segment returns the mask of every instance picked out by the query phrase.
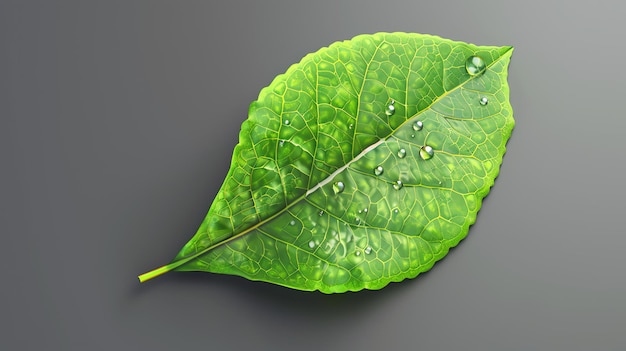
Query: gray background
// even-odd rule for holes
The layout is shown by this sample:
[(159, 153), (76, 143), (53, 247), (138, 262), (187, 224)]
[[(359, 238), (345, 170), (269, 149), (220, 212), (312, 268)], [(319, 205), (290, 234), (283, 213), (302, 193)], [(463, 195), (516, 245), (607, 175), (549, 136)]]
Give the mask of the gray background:
[[(624, 108), (626, 6), (618, 1), (456, 1), (311, 1), (294, 4), (286, 1), (166, 2), (2, 1), (0, 5), (0, 218), (1, 228), (0, 349), (95, 350), (280, 350), (289, 349), (312, 350), (624, 350), (626, 346), (626, 249), (624, 191), (626, 118)], [(426, 274), (379, 291), (330, 295), (300, 292), (236, 277), (196, 273), (171, 273), (141, 286), (135, 276), (170, 260), (195, 231), (225, 176), (240, 127), (260, 89), (304, 55), (338, 40), (376, 31), (402, 31), (427, 33), (483, 45), (515, 45), (509, 78), (516, 125), (499, 177), (467, 239)]]

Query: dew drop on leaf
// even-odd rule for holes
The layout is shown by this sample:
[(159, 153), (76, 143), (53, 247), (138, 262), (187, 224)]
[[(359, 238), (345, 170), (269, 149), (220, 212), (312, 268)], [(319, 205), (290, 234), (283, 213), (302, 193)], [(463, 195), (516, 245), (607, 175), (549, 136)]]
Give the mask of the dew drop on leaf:
[(396, 190), (400, 190), (403, 186), (403, 185), (402, 181), (398, 180), (393, 184), (393, 188)]
[(372, 250), (372, 248), (368, 246), (368, 247), (364, 249), (364, 253), (366, 254), (370, 254)]
[(420, 147), (420, 149), (419, 154), (422, 159), (427, 160), (431, 159), (433, 157), (434, 153), (434, 152), (433, 148), (427, 145)]
[(323, 216), (324, 212), (323, 210), (320, 210), (318, 214), (319, 216)]
[(295, 220), (291, 220), (289, 224), (292, 226), (296, 225), (295, 224)]
[(474, 76), (479, 74), (485, 71), (486, 67), (486, 65), (484, 61), (481, 57), (477, 56), (470, 56), (466, 61), (466, 69), (470, 76)]
[(418, 131), (422, 130), (423, 126), (423, 122), (421, 121), (416, 121), (415, 123), (414, 121), (412, 128), (413, 126), (413, 130)]
[(398, 157), (400, 158), (404, 158), (406, 155), (406, 150), (403, 148), (399, 150), (398, 153)]
[(361, 252), (360, 251), (356, 251), (355, 254), (356, 256), (360, 256), (361, 254)]
[(285, 119), (284, 122), (285, 125), (289, 125), (290, 123), (291, 122), (287, 119)]
[(374, 174), (377, 176), (379, 176), (383, 174), (384, 170), (385, 169), (381, 166), (379, 166), (374, 169)]
[(343, 192), (343, 191), (345, 187), (344, 183), (339, 181), (340, 182), (335, 182), (332, 187), (334, 193), (337, 194)]
[(392, 116), (395, 112), (395, 106), (394, 108), (395, 101), (392, 99), (390, 103), (387, 107), (385, 112), (387, 116)]
[(483, 97), (479, 100), (480, 104), (480, 105), (484, 106), (488, 104), (488, 99), (487, 97)]
[(313, 249), (316, 245), (314, 241), (310, 241), (308, 244), (311, 249)]

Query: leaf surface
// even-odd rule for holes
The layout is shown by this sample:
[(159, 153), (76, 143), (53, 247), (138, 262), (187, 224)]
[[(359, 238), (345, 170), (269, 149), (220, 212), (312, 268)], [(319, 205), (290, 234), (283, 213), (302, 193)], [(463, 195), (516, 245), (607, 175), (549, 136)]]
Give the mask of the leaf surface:
[[(140, 276), (141, 282), (171, 270), (232, 274), (302, 290), (318, 290), (329, 293), (381, 288), (391, 282), (412, 278), (429, 269), (466, 235), (498, 172), (514, 123), (507, 82), (507, 70), (513, 48), (478, 46), (427, 35), (400, 33), (377, 33), (335, 43), (305, 57), (260, 92), (258, 99), (250, 105), (249, 118), (244, 122), (226, 179), (197, 232), (170, 264)], [(465, 67), (472, 56), (485, 65)]]

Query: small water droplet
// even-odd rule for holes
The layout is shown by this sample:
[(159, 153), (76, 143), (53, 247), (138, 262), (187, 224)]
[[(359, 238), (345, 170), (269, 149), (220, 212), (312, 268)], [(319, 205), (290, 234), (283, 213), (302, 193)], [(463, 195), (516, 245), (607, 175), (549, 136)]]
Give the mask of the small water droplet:
[(286, 140), (280, 140), (279, 145), (281, 147), (284, 145), (285, 141)]
[(403, 185), (402, 181), (398, 180), (393, 184), (393, 188), (396, 190), (400, 190), (403, 186)]
[(414, 138), (415, 136), (415, 134), (411, 134), (411, 138)]
[(361, 214), (362, 212), (362, 210), (358, 210), (358, 213)]
[(470, 76), (474, 76), (481, 73), (485, 71), (486, 67), (486, 65), (484, 61), (481, 57), (477, 56), (470, 56), (466, 61), (466, 69)]
[(349, 129), (353, 129), (353, 124), (350, 124), (349, 127)]
[(357, 224), (360, 224), (361, 220), (359, 217), (356, 217), (355, 220)]
[(355, 254), (356, 256), (360, 256), (361, 254), (361, 252), (360, 251), (356, 251)]
[(404, 158), (406, 155), (406, 150), (403, 148), (399, 150), (398, 153), (398, 157), (400, 158)]
[(488, 104), (488, 98), (486, 97), (482, 97), (479, 101), (480, 105), (484, 106)]
[(335, 194), (337, 194), (343, 192), (345, 187), (344, 183), (339, 181), (340, 182), (335, 182), (332, 187), (333, 190)]
[(368, 212), (368, 208), (364, 208), (363, 211), (363, 212), (367, 213)]
[(293, 220), (291, 220), (289, 224), (292, 226), (294, 226), (296, 222)]
[(393, 212), (397, 214), (398, 212), (399, 214), (399, 210), (398, 209), (394, 209), (394, 211)]
[(413, 130), (418, 131), (422, 130), (423, 126), (423, 122), (421, 121), (415, 121), (412, 126)]
[(419, 153), (421, 158), (425, 160), (431, 159), (433, 157), (434, 153), (434, 152), (433, 148), (427, 145), (421, 147)]
[(383, 174), (384, 170), (385, 169), (381, 166), (379, 166), (374, 169), (374, 174), (377, 176), (379, 176)]
[(323, 210), (320, 210), (318, 214), (320, 215), (318, 216), (323, 216), (324, 212)]
[(308, 244), (311, 249), (313, 249), (316, 245), (314, 241), (310, 241)]
[(395, 107), (393, 105), (389, 105), (386, 110), (386, 114), (389, 116), (393, 115), (395, 112)]
[(366, 254), (370, 254), (372, 250), (372, 248), (368, 246), (368, 247), (364, 249), (364, 253)]
[(285, 119), (284, 122), (285, 125), (289, 125), (290, 123), (291, 122), (287, 119)]

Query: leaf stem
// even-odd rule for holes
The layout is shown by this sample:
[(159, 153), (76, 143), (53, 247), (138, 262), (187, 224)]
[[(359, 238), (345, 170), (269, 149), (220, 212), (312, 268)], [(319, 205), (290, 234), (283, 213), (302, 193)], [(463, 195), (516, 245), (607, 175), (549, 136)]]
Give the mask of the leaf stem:
[(183, 260), (179, 260), (157, 268), (145, 273), (138, 276), (139, 281), (142, 283), (157, 277), (161, 275), (169, 272), (189, 261), (184, 259)]

